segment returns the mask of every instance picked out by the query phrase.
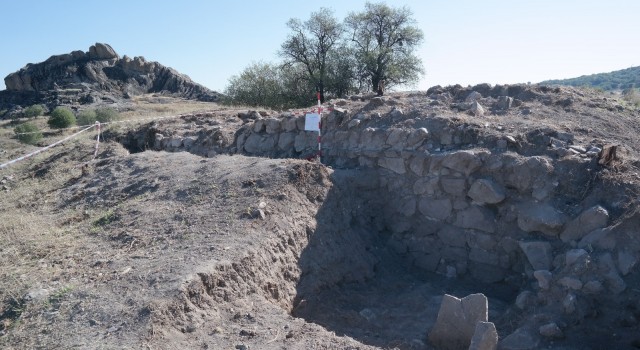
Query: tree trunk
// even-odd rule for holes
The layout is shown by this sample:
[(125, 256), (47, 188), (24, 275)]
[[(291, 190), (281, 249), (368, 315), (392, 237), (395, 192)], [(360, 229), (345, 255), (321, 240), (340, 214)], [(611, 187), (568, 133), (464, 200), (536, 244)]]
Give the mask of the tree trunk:
[(385, 85), (385, 81), (378, 76), (373, 76), (372, 79), (372, 85), (374, 92), (375, 90), (378, 96), (382, 96), (384, 95)]
[(378, 87), (379, 83), (380, 80), (378, 76), (374, 75), (371, 80), (372, 86), (372, 91), (378, 91)]
[(325, 92), (324, 85), (323, 83), (319, 83), (318, 86), (318, 91), (320, 94), (320, 99), (321, 103), (324, 103), (325, 101)]

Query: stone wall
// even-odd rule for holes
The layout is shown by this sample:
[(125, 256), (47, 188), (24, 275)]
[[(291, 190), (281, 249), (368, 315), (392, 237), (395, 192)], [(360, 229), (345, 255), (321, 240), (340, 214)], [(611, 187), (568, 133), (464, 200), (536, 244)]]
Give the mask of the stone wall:
[[(596, 196), (589, 196), (588, 179), (583, 175), (597, 172), (597, 154), (573, 154), (558, 150), (524, 155), (516, 151), (513, 137), (480, 137), (481, 132), (462, 126), (452, 127), (443, 123), (430, 126), (416, 118), (411, 127), (367, 127), (367, 120), (387, 118), (391, 120), (403, 111), (393, 109), (386, 116), (357, 114), (351, 117), (348, 111), (336, 109), (325, 117), (323, 127), (323, 163), (336, 167), (377, 169), (379, 176), (379, 194), (386, 197), (386, 205), (381, 209), (389, 239), (388, 244), (415, 267), (454, 277), (468, 274), (483, 282), (497, 282), (523, 275), (549, 288), (550, 283), (575, 293), (620, 292), (626, 287), (622, 277), (637, 262), (637, 254), (625, 253), (616, 248), (610, 210), (618, 211), (615, 203), (605, 203)], [(304, 131), (304, 116), (289, 113), (276, 117), (259, 118), (244, 125), (236, 134), (235, 151), (251, 155), (275, 157), (302, 157), (315, 155), (317, 147), (317, 133)], [(588, 267), (576, 270), (576, 261)]]

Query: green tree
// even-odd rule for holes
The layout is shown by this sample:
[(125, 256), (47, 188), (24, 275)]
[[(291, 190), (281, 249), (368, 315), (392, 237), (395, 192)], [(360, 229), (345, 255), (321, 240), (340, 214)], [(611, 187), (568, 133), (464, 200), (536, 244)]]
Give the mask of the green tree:
[(352, 13), (346, 18), (345, 22), (350, 31), (350, 37), (355, 53), (355, 58), (360, 67), (361, 78), (369, 81), (373, 90), (377, 90), (379, 95), (383, 93), (382, 85), (389, 87), (416, 83), (424, 72), (421, 60), (415, 55), (415, 51), (423, 39), (423, 33), (415, 24), (411, 11), (407, 7), (397, 8), (392, 8), (382, 3), (366, 3), (364, 12)]
[(14, 131), (17, 135), (18, 140), (24, 143), (34, 145), (38, 143), (43, 137), (42, 133), (36, 125), (28, 122), (15, 126)]
[(328, 61), (326, 79), (326, 90), (336, 97), (343, 97), (352, 92), (357, 92), (363, 90), (358, 78), (358, 76), (356, 69), (357, 63), (351, 49), (347, 45), (342, 45), (334, 52), (328, 56)]
[(260, 62), (252, 64), (248, 67), (239, 75), (231, 77), (228, 85), (224, 91), (233, 104), (237, 104), (251, 106), (265, 106), (275, 108), (279, 108), (286, 104), (283, 94), (283, 87), (279, 67), (273, 64)]
[(290, 19), (287, 24), (291, 32), (281, 47), (280, 53), (290, 65), (302, 65), (307, 72), (310, 83), (314, 85), (319, 93), (321, 101), (324, 102), (325, 96), (325, 91), (327, 87), (329, 57), (335, 49), (341, 39), (343, 31), (343, 27), (334, 16), (332, 11), (326, 8), (321, 8), (318, 12), (313, 12), (308, 20), (303, 22), (298, 19)]
[(76, 119), (72, 111), (65, 107), (56, 107), (51, 114), (48, 120), (48, 125), (52, 128), (66, 128), (72, 126), (76, 124)]

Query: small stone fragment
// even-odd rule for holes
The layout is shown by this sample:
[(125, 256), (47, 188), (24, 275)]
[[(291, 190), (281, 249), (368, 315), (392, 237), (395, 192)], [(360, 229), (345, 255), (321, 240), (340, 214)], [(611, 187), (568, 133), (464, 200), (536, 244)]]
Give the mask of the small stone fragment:
[(523, 310), (533, 303), (535, 297), (533, 293), (530, 291), (523, 291), (516, 297), (516, 301), (515, 304), (519, 309)]
[(538, 337), (534, 333), (534, 331), (527, 328), (522, 327), (517, 329), (511, 334), (504, 338), (500, 343), (500, 349), (505, 350), (530, 350), (537, 349), (540, 341)]
[(556, 323), (551, 323), (543, 325), (539, 328), (539, 331), (540, 335), (545, 336), (543, 337), (555, 339), (563, 338), (564, 335), (562, 331), (558, 326)]
[(563, 300), (562, 304), (564, 309), (565, 314), (571, 314), (575, 312), (576, 310), (577, 305), (577, 301), (576, 296), (572, 294), (568, 294)]
[(537, 281), (540, 288), (544, 290), (548, 290), (550, 286), (550, 282), (552, 278), (552, 273), (547, 270), (536, 270), (533, 274)]
[(582, 289), (583, 285), (581, 281), (579, 279), (572, 277), (563, 277), (557, 282), (561, 285), (566, 288), (574, 290), (578, 290)]

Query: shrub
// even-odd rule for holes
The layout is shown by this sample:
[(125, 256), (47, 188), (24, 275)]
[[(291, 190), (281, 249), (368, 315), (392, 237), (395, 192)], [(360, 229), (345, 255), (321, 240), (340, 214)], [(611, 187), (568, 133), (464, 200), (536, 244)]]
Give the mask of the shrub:
[(633, 85), (629, 88), (625, 89), (622, 93), (623, 99), (625, 100), (632, 105), (636, 107), (640, 107), (640, 95), (634, 87)]
[(43, 106), (38, 104), (34, 104), (24, 109), (23, 113), (24, 117), (29, 117), (27, 118), (36, 117), (42, 115), (43, 115), (45, 110)]
[(110, 122), (118, 119), (119, 118), (119, 114), (115, 109), (111, 108), (100, 108), (95, 111), (96, 115), (96, 120), (102, 123), (105, 122)]
[(91, 109), (87, 110), (80, 111), (77, 115), (77, 124), (81, 126), (94, 124), (96, 121), (96, 111)]
[(65, 107), (56, 107), (51, 114), (48, 123), (51, 128), (66, 128), (75, 125), (76, 119), (72, 111)]
[(34, 145), (44, 137), (37, 126), (30, 122), (26, 122), (15, 127), (14, 131), (17, 135), (18, 140), (22, 142), (27, 144)]

